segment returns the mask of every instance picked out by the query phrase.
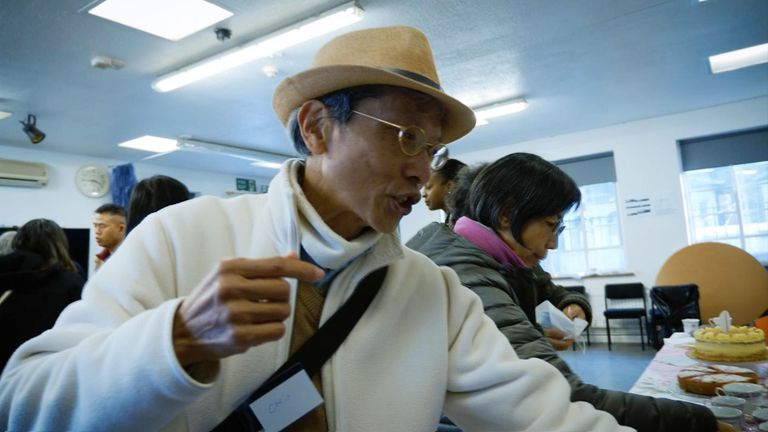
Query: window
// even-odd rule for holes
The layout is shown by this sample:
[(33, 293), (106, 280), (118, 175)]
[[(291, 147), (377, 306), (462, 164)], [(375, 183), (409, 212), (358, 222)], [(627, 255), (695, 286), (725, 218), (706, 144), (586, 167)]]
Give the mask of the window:
[(548, 259), (543, 263), (547, 272), (558, 276), (613, 272), (625, 269), (625, 258), (621, 234), (614, 162), (612, 152), (576, 159), (554, 162), (577, 182), (582, 194), (582, 201), (579, 208), (566, 214), (564, 218), (565, 229), (559, 238), (558, 248), (550, 253)]
[(764, 265), (768, 264), (768, 127), (754, 130), (712, 137), (680, 141), (683, 170), (682, 179), (690, 244), (711, 241), (727, 243), (747, 251)]
[(768, 264), (768, 162), (753, 163), (689, 171), (683, 173), (683, 183), (688, 219), (689, 243), (695, 243), (712, 241), (726, 243), (740, 248), (751, 254), (764, 265)]

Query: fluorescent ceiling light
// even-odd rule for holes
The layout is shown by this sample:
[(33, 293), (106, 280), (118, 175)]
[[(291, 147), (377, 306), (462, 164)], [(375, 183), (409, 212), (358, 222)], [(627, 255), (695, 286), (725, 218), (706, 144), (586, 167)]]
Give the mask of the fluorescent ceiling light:
[(171, 91), (194, 82), (217, 74), (252, 61), (270, 56), (280, 51), (306, 41), (334, 31), (360, 21), (363, 15), (363, 10), (353, 1), (325, 12), (316, 17), (308, 19), (270, 34), (195, 63), (173, 72), (163, 75), (152, 83), (152, 88), (159, 92)]
[(109, 20), (173, 41), (177, 41), (227, 18), (233, 15), (230, 11), (203, 0), (106, 0), (87, 12), (91, 14)]
[(287, 155), (260, 151), (248, 148), (225, 144), (216, 143), (192, 138), (188, 136), (181, 136), (178, 140), (178, 146), (180, 150), (191, 151), (212, 154), (219, 154), (246, 160), (251, 161), (253, 166), (275, 169), (279, 169), (283, 162), (292, 157)]
[(6, 118), (11, 116), (12, 114), (13, 113), (9, 112), (0, 111), (0, 120), (2, 120)]
[(709, 60), (712, 72), (715, 74), (734, 70), (763, 63), (768, 63), (768, 43), (757, 45), (716, 55), (710, 56)]
[(474, 109), (475, 114), (477, 121), (476, 125), (480, 126), (488, 124), (488, 119), (504, 116), (522, 111), (528, 108), (528, 102), (524, 99), (516, 99)]
[(146, 135), (141, 137), (118, 144), (121, 147), (134, 149), (158, 153), (164, 153), (180, 149), (176, 139), (171, 139), (148, 135)]
[(271, 162), (259, 161), (255, 161), (257, 162), (252, 162), (251, 165), (256, 167), (263, 168), (278, 170), (281, 168), (282, 164), (280, 163)]

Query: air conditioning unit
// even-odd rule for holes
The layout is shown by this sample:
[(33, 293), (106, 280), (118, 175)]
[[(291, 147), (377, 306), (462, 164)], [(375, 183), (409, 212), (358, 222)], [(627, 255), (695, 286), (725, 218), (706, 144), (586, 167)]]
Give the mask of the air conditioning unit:
[(13, 160), (0, 159), (0, 186), (42, 187), (48, 183), (48, 168), (46, 164)]

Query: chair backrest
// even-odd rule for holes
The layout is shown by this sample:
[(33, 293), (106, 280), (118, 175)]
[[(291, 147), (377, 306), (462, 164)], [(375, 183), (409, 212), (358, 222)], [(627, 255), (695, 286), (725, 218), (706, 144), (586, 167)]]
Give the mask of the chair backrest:
[(630, 283), (608, 284), (605, 285), (605, 306), (607, 310), (609, 307), (609, 300), (631, 300), (642, 299), (643, 309), (647, 309), (644, 284), (638, 282), (636, 283)]
[(586, 294), (586, 290), (584, 286), (580, 285), (578, 286), (564, 286), (563, 288), (568, 291), (581, 294)]
[(743, 324), (751, 322), (758, 317), (768, 304), (768, 273), (758, 260), (742, 249), (724, 243), (699, 243), (682, 248), (666, 260), (656, 278), (655, 285), (673, 285), (695, 283), (699, 287), (701, 320), (706, 323), (708, 319), (719, 315), (721, 311), (728, 310), (733, 318), (733, 324)]
[(650, 291), (651, 304), (654, 315), (668, 319), (676, 325), (684, 318), (701, 318), (699, 306), (699, 293), (697, 284), (655, 286)]

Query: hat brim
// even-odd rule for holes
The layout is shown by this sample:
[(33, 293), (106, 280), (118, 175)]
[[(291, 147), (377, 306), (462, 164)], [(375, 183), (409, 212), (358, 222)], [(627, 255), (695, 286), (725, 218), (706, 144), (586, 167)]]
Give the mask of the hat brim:
[(464, 136), (474, 128), (476, 121), (474, 113), (472, 109), (442, 91), (428, 85), (393, 72), (372, 67), (353, 65), (335, 65), (313, 68), (285, 79), (278, 85), (273, 97), (273, 108), (282, 123), (286, 125), (291, 112), (305, 102), (342, 89), (366, 85), (390, 85), (415, 90), (433, 97), (444, 105), (446, 111), (442, 133), (442, 140), (445, 145)]

